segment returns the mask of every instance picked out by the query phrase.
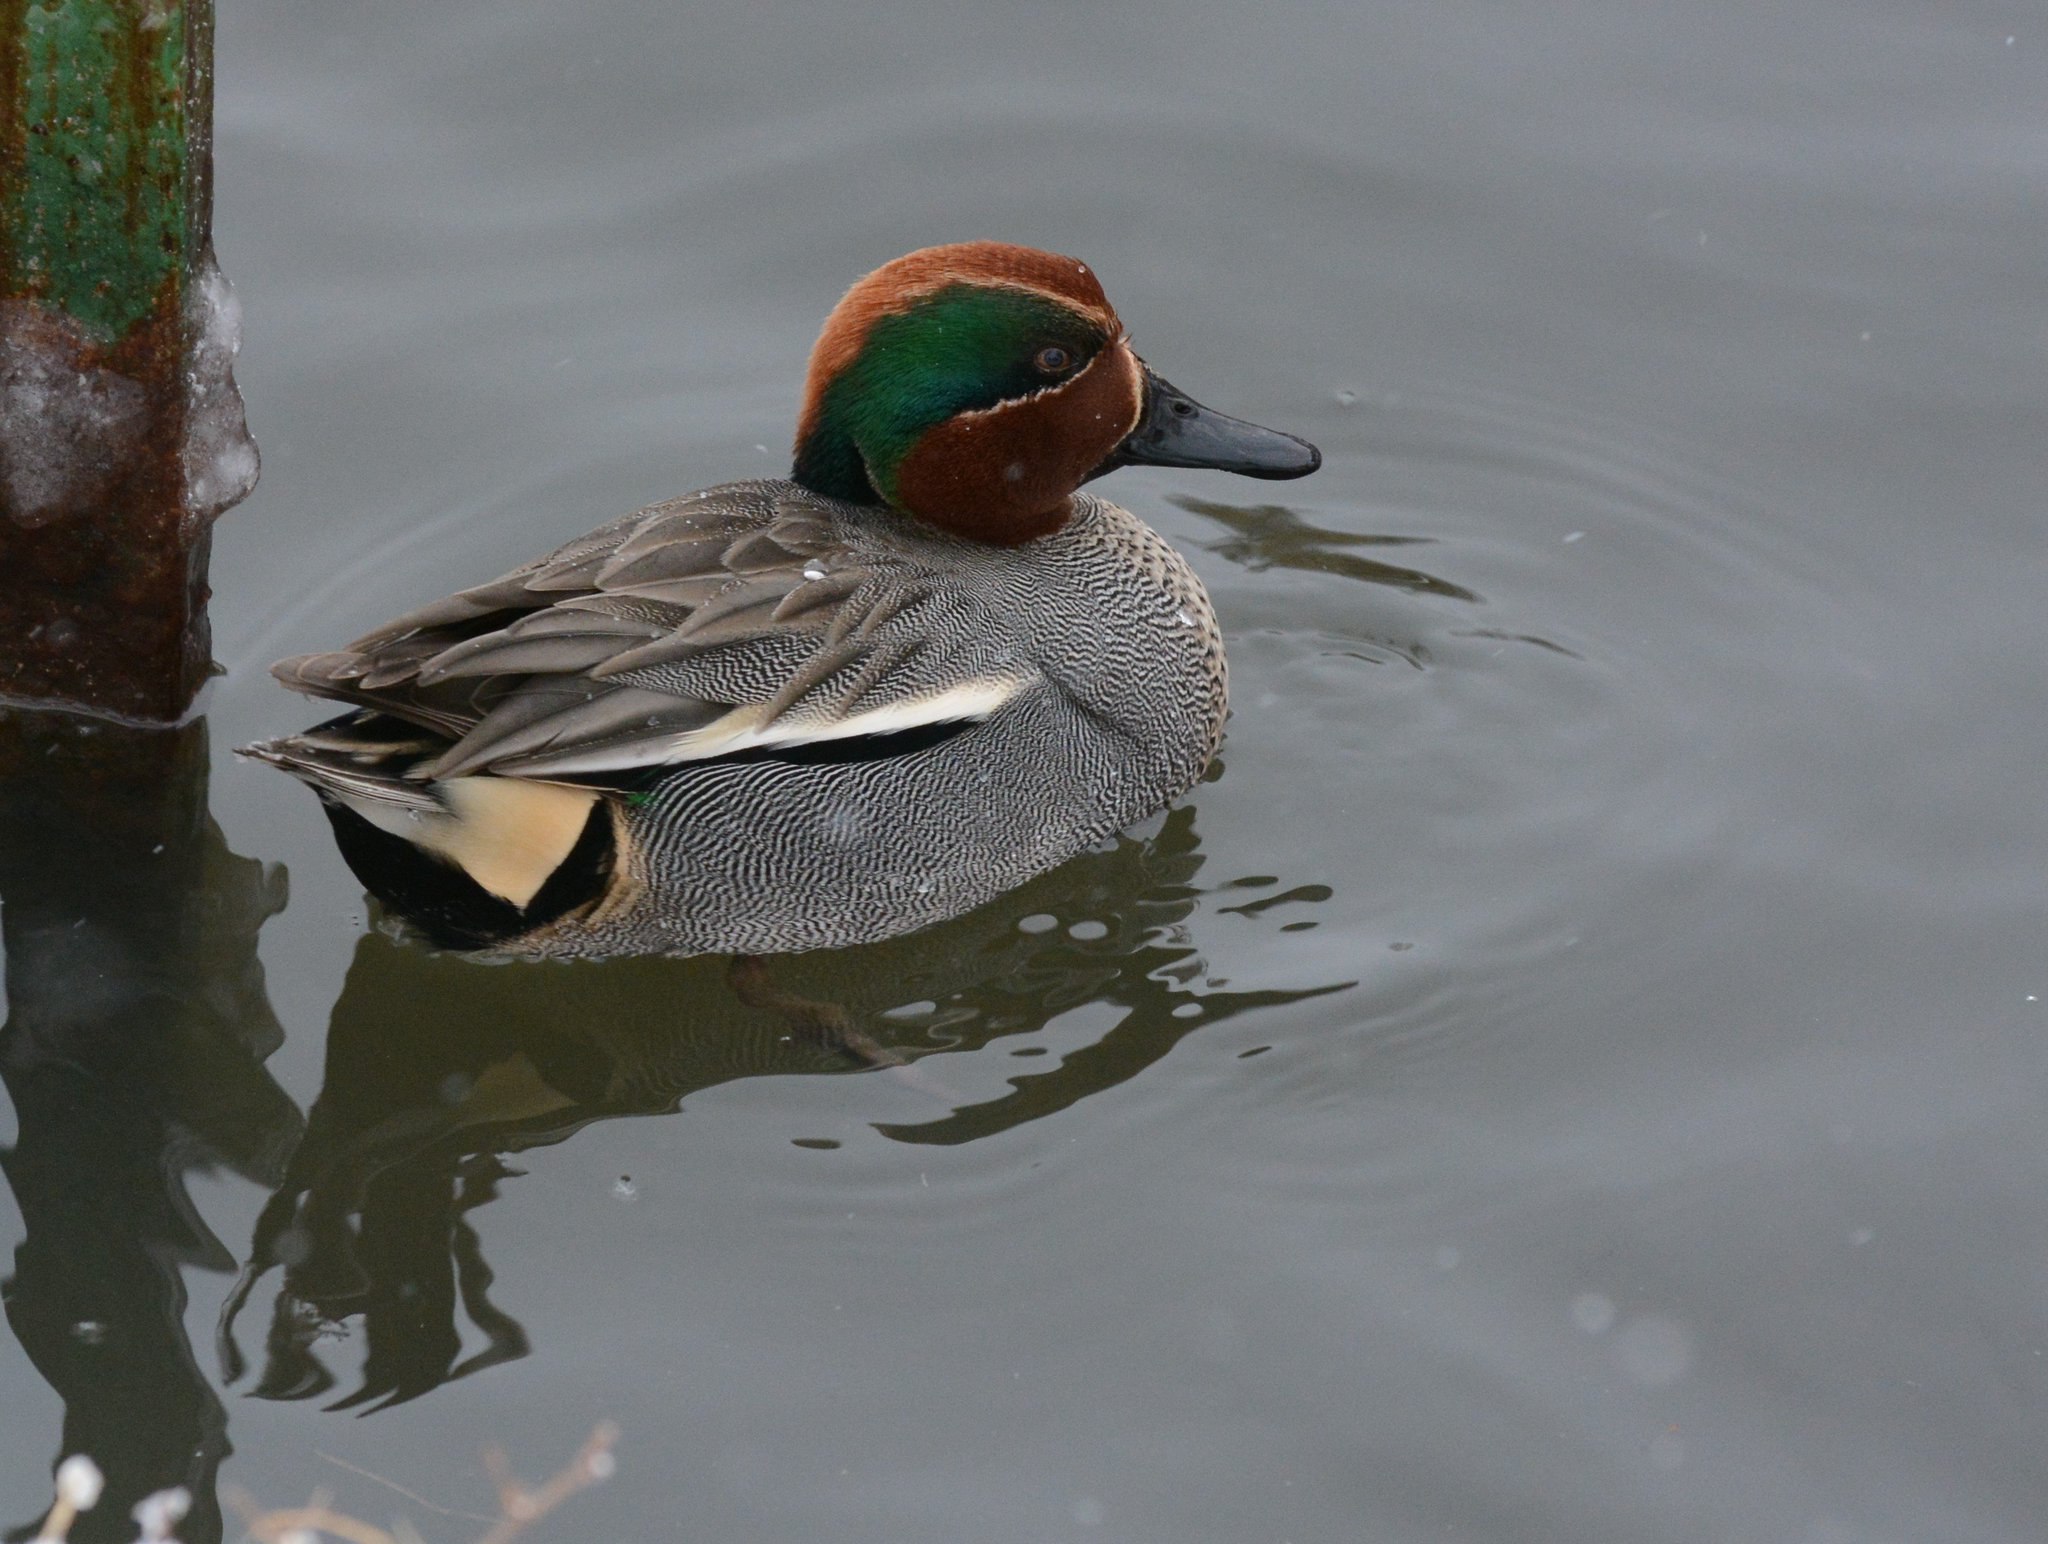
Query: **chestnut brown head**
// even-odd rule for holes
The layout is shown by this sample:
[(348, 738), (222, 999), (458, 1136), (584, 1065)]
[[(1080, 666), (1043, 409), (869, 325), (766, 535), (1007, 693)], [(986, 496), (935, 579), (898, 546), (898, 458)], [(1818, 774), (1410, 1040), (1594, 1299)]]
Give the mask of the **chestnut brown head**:
[(1070, 258), (1001, 243), (971, 242), (923, 249), (883, 266), (856, 283), (830, 315), (814, 349), (798, 428), (793, 478), (815, 492), (861, 504), (886, 504), (958, 535), (1010, 546), (1057, 530), (1069, 518), (1071, 494), (1092, 476), (1130, 462), (1215, 467), (1263, 477), (1296, 477), (1314, 470), (1321, 458), (1305, 441), (1209, 412), (1153, 375), (1131, 350), (1120, 322), (1088, 266)]

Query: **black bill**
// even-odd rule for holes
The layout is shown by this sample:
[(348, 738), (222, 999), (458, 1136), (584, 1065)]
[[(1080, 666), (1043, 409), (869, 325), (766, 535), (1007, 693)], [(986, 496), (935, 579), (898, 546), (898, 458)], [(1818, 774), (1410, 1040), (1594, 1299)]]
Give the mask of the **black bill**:
[(1223, 415), (1193, 400), (1146, 367), (1144, 371), (1145, 400), (1138, 424), (1093, 476), (1098, 476), (1127, 464), (1216, 469), (1262, 479), (1289, 479), (1308, 475), (1319, 468), (1322, 459), (1316, 447), (1298, 437)]

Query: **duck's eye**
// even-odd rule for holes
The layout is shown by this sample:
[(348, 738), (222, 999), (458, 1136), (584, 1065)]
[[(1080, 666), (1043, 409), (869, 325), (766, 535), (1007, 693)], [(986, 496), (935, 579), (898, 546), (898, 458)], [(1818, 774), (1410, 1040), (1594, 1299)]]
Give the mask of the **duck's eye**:
[(1068, 350), (1060, 346), (1054, 345), (1042, 348), (1034, 358), (1034, 367), (1043, 374), (1053, 376), (1065, 373), (1072, 364), (1072, 356)]

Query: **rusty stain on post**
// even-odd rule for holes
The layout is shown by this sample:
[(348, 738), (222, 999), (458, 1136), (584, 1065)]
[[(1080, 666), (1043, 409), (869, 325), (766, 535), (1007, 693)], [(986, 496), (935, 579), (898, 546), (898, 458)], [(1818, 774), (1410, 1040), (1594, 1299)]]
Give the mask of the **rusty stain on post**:
[(253, 487), (256, 463), (229, 368), (237, 341), (234, 304), (210, 259), (212, 0), (0, 0), (0, 697), (70, 703), (141, 720), (170, 721), (185, 712), (210, 668), (206, 574), (211, 519)]

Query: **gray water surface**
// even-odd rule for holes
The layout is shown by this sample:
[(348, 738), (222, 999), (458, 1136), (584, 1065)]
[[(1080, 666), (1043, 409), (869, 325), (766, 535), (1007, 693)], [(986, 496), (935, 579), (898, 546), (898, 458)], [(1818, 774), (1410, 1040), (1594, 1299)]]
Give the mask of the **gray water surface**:
[[(490, 1512), (481, 1445), (543, 1473), (603, 1418), (620, 1423), (619, 1473), (531, 1536), (599, 1540), (1071, 1541), (2031, 1541), (2048, 1534), (2047, 719), (2040, 697), (2048, 26), (2023, 4), (1108, 4), (369, 4), (220, 2), (216, 244), (247, 313), (240, 377), (265, 473), (216, 533), (210, 804), (181, 828), (210, 929), (163, 944), (168, 1051), (31, 1098), (22, 959), (9, 959), (16, 1144), (0, 1243), (21, 1244), (0, 1358), (0, 1495), (27, 1522), (66, 1443), (99, 1440), (147, 1471), (148, 1426), (182, 1410), (222, 1481), (283, 1505), (325, 1486), (347, 1510), (453, 1541), (484, 1526), (429, 1509)], [(789, 990), (840, 1003), (910, 1067), (866, 1072), (736, 1006), (717, 961), (486, 968), (378, 934), (305, 791), (227, 750), (315, 716), (263, 673), (661, 496), (782, 469), (806, 353), (827, 307), (858, 273), (918, 244), (984, 235), (1070, 252), (1094, 266), (1149, 361), (1204, 402), (1314, 439), (1327, 464), (1301, 485), (1129, 470), (1103, 485), (1191, 555), (1227, 625), (1235, 707), (1221, 773), (1166, 816), (969, 918), (889, 945), (780, 963)], [(214, 1333), (253, 1241), (289, 1264), (253, 1277), (221, 1356)], [(104, 957), (62, 953), (56, 900), (36, 960), (90, 978)], [(149, 1269), (64, 1272), (110, 1236)], [(119, 1350), (124, 1314), (154, 1329), (155, 1360)]]

